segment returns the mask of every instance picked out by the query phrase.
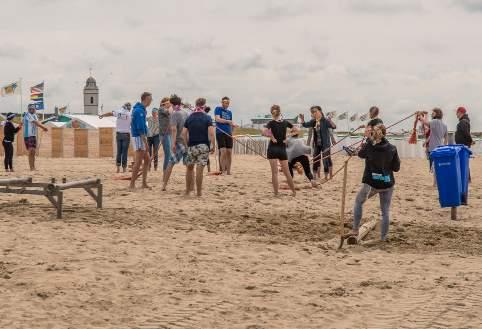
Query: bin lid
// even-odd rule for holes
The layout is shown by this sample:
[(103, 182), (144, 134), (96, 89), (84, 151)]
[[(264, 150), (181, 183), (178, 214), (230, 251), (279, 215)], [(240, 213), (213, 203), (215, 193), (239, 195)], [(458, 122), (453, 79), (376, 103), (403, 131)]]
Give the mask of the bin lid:
[(449, 145), (445, 146), (440, 146), (433, 150), (429, 155), (433, 158), (452, 157), (457, 156), (461, 149), (457, 146), (452, 145)]

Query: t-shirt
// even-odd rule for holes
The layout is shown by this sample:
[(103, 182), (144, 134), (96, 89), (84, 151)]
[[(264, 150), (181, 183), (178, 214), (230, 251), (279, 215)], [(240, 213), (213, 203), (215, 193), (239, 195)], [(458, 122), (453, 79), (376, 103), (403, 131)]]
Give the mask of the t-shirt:
[[(232, 113), (229, 109), (225, 109), (221, 106), (219, 106), (215, 108), (215, 117), (218, 116), (222, 119), (227, 120), (232, 120)], [(232, 128), (230, 124), (216, 122), (216, 127), (220, 129), (216, 129), (216, 134), (221, 134), (226, 133), (230, 135), (232, 134)]]
[(430, 133), (428, 149), (429, 152), (433, 151), (435, 148), (441, 145), (444, 145), (444, 140), (448, 135), (448, 131), (447, 127), (443, 121), (439, 119), (433, 119), (430, 123)]
[(288, 128), (293, 128), (293, 125), (289, 122), (285, 120), (277, 121), (278, 120), (273, 120), (269, 122), (268, 123), (266, 127), (271, 130), (272, 135), (276, 140), (277, 142), (270, 141), (270, 145), (286, 145), (284, 142), (286, 138), (286, 133)]
[(209, 136), (209, 129), (212, 125), (212, 121), (211, 117), (206, 114), (202, 112), (193, 112), (186, 120), (184, 126), (189, 131), (189, 137), (188, 146), (193, 146), (203, 144), (210, 145)]
[(378, 118), (373, 118), (375, 119), (371, 119), (367, 124), (367, 128), (368, 126), (373, 127), (374, 127), (380, 124), (383, 124), (383, 121), (382, 120)]
[(37, 121), (38, 121), (38, 118), (36, 114), (32, 114), (28, 112), (26, 112), (23, 118), (24, 136), (25, 138), (35, 136), (37, 135), (37, 126), (32, 122)]
[(188, 113), (183, 109), (176, 109), (171, 115), (170, 120), (170, 124), (171, 126), (175, 126), (177, 130), (176, 133), (176, 137), (175, 141), (179, 144), (183, 144), (182, 131), (183, 128), (186, 120), (188, 116)]
[(171, 114), (168, 110), (161, 107), (159, 110), (158, 116), (159, 120), (159, 131), (161, 136), (163, 136), (170, 133), (170, 118)]
[(157, 117), (156, 119), (152, 116), (147, 118), (148, 132), (147, 137), (151, 137), (159, 135), (160, 132), (159, 127), (159, 121)]
[(116, 110), (112, 111), (113, 116), (116, 117), (116, 132), (123, 133), (129, 133), (130, 131), (131, 119), (131, 112), (124, 108), (123, 108)]

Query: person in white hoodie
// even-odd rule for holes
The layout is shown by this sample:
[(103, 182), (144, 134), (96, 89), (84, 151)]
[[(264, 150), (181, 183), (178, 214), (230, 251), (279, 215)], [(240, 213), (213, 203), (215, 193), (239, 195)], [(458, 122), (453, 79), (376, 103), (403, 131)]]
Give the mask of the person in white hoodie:
[(287, 146), (286, 150), (288, 158), (288, 165), (291, 176), (293, 177), (293, 168), (295, 167), (296, 163), (300, 163), (302, 166), (305, 174), (311, 183), (313, 187), (316, 186), (316, 181), (315, 183), (314, 177), (311, 171), (309, 159), (307, 155), (311, 154), (311, 147), (306, 145), (304, 141), (296, 135), (288, 138), (287, 141)]

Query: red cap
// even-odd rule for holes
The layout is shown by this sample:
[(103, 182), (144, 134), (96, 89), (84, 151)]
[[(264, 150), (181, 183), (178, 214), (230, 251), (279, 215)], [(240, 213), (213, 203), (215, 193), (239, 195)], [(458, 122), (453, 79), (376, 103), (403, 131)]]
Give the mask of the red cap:
[(457, 113), (459, 113), (466, 114), (467, 110), (466, 111), (465, 107), (458, 107), (457, 109)]

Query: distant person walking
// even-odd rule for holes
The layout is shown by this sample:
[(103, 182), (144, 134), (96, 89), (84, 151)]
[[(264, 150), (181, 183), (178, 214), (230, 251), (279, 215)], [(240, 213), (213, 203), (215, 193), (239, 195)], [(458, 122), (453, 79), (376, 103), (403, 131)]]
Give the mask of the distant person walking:
[(202, 196), (202, 188), (204, 167), (208, 165), (210, 153), (214, 153), (215, 149), (214, 145), (215, 135), (211, 117), (205, 113), (206, 99), (200, 98), (196, 100), (196, 107), (192, 114), (186, 119), (182, 133), (184, 142), (187, 146), (187, 150), (185, 159), (186, 169), (186, 195), (189, 195), (194, 189), (194, 185), (196, 185), (197, 197)]
[(173, 111), (173, 107), (170, 101), (170, 96), (162, 98), (158, 114), (160, 138), (163, 150), (164, 157), (163, 162), (163, 176), (165, 176), (168, 168), (171, 157), (171, 141), (170, 118)]
[(128, 153), (130, 142), (131, 109), (131, 105), (128, 101), (119, 109), (99, 115), (100, 120), (105, 117), (114, 116), (116, 119), (116, 144), (117, 148), (116, 161), (117, 173), (121, 172), (120, 171), (120, 167), (122, 166), (124, 174), (127, 170), (128, 158)]
[(153, 160), (154, 166), (154, 170), (157, 171), (158, 167), (158, 162), (159, 158), (158, 154), (160, 143), (160, 130), (158, 114), (159, 109), (155, 108), (152, 111), (152, 116), (147, 118), (148, 133), (147, 137), (148, 143), (148, 148), (151, 164)]
[(15, 134), (17, 134), (22, 127), (22, 123), (16, 127), (12, 121), (16, 117), (16, 113), (8, 113), (6, 117), (7, 121), (5, 122), (4, 129), (4, 135), (3, 139), (2, 144), (4, 148), (4, 163), (6, 172), (13, 172), (13, 164), (14, 146), (13, 146), (15, 138)]
[(286, 149), (288, 129), (289, 130), (293, 129), (293, 125), (289, 122), (282, 119), (280, 105), (272, 105), (271, 110), (272, 120), (267, 123), (266, 127), (263, 131), (263, 135), (270, 138), (267, 153), (267, 157), (270, 164), (272, 176), (272, 183), (275, 196), (278, 195), (279, 186), (278, 177), (278, 164), (279, 164), (286, 178), (289, 187), (292, 191), (292, 196), (296, 196), (296, 192), (292, 176), (291, 176), (288, 165), (288, 157)]
[(464, 145), (470, 148), (473, 144), (473, 140), (471, 134), (471, 127), (470, 120), (465, 107), (459, 107), (456, 112), (456, 115), (459, 120), (456, 128), (455, 137), (455, 143)]
[(148, 146), (147, 137), (148, 130), (146, 122), (147, 108), (152, 103), (152, 95), (148, 92), (144, 92), (141, 96), (141, 102), (137, 102), (134, 106), (132, 114), (131, 127), (132, 140), (135, 152), (135, 159), (132, 171), (132, 176), (130, 185), (130, 189), (134, 191), (136, 181), (139, 176), (139, 172), (142, 164), (142, 188), (149, 188), (147, 181), (147, 176), (150, 163), (149, 155), (147, 151)]
[(223, 97), (221, 101), (221, 106), (216, 107), (214, 112), (215, 116), (216, 126), (216, 138), (219, 150), (220, 150), (220, 162), (221, 172), (224, 174), (231, 175), (232, 155), (233, 141), (232, 134), (233, 130), (236, 126), (233, 122), (233, 117), (232, 112), (229, 107), (230, 105), (230, 101), (229, 97)]
[(372, 127), (368, 126), (365, 135), (368, 139), (362, 146), (358, 154), (360, 158), (365, 159), (365, 167), (362, 181), (363, 185), (356, 198), (354, 208), (354, 212), (353, 227), (351, 235), (358, 236), (360, 223), (362, 218), (364, 202), (378, 193), (380, 197), (380, 206), (382, 214), (381, 235), (381, 240), (386, 242), (389, 229), (390, 219), (390, 207), (395, 183), (394, 172), (400, 171), (400, 161), (396, 147), (389, 143), (386, 137), (386, 129), (382, 124)]
[(320, 177), (320, 162), (323, 162), (325, 180), (331, 179), (333, 176), (333, 163), (331, 159), (331, 140), (330, 129), (336, 129), (336, 126), (330, 118), (325, 118), (325, 117), (320, 106), (314, 106), (310, 109), (315, 110), (313, 117), (309, 122), (305, 122), (303, 113), (299, 116), (302, 126), (306, 128), (313, 128), (313, 146), (314, 150), (313, 161), (313, 171), (318, 178)]
[(49, 129), (40, 122), (36, 113), (36, 108), (34, 104), (28, 104), (28, 112), (25, 113), (23, 119), (23, 126), (24, 138), (25, 146), (28, 152), (28, 157), (30, 170), (32, 171), (36, 170), (35, 163), (37, 145), (38, 139), (37, 141), (38, 128), (40, 127), (43, 131), (47, 132)]
[(170, 102), (174, 108), (172, 113), (170, 116), (171, 150), (169, 164), (164, 174), (163, 179), (163, 183), (162, 190), (165, 191), (167, 187), (170, 177), (172, 173), (173, 167), (184, 159), (186, 152), (186, 146), (183, 139), (182, 134), (185, 122), (188, 116), (188, 112), (183, 108), (182, 103), (182, 99), (176, 95), (172, 95), (170, 98)]

